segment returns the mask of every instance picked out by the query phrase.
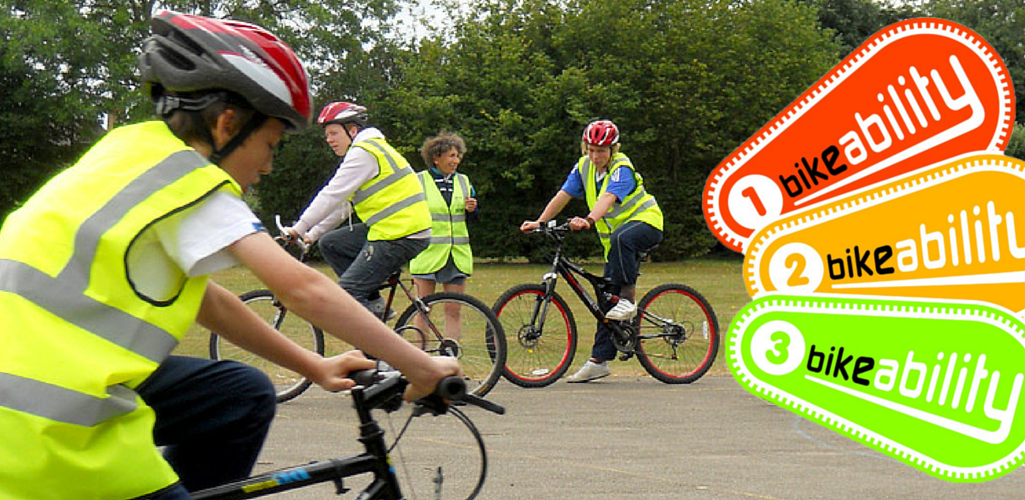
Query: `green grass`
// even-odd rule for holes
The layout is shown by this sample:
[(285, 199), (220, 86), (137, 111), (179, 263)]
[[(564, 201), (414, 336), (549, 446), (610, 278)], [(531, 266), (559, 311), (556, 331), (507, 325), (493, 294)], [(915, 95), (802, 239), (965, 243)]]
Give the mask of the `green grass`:
[[(727, 372), (723, 360), (722, 335), (738, 310), (750, 300), (742, 280), (742, 260), (738, 258), (704, 258), (679, 262), (643, 264), (636, 295), (638, 299), (650, 289), (660, 284), (672, 282), (686, 284), (698, 290), (711, 304), (717, 316), (720, 328), (720, 351), (711, 373)], [(548, 271), (548, 266), (519, 263), (477, 263), (472, 277), (468, 282), (466, 292), (490, 306), (507, 289), (521, 283), (539, 283), (542, 275)], [(589, 355), (596, 324), (589, 312), (565, 283), (560, 282), (558, 291), (569, 304), (577, 322), (579, 336), (577, 353), (573, 364), (576, 369)], [(233, 268), (216, 273), (213, 278), (216, 282), (237, 293), (263, 287), (247, 269)], [(196, 325), (184, 338), (176, 353), (203, 357), (207, 356), (208, 334)], [(640, 365), (634, 360), (612, 363), (616, 375), (646, 375)], [(333, 340), (328, 343), (329, 354), (348, 348)], [(408, 300), (397, 296), (395, 309), (400, 313), (408, 306)], [(601, 265), (597, 263), (585, 266), (591, 272), (601, 274)], [(326, 264), (314, 266), (329, 276), (334, 276)]]

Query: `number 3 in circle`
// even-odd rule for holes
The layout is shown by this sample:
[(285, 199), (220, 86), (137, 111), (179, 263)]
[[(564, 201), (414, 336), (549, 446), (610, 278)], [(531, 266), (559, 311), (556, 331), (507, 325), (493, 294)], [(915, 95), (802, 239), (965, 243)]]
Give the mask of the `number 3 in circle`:
[(784, 375), (793, 371), (803, 362), (805, 349), (805, 341), (800, 331), (791, 323), (780, 320), (774, 320), (761, 325), (752, 336), (751, 343), (751, 356), (759, 369), (770, 375)]

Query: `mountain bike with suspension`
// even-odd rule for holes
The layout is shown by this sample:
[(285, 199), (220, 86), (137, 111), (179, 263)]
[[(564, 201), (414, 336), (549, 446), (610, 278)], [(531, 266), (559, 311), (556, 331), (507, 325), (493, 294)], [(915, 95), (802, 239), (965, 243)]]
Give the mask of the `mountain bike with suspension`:
[[(393, 330), (411, 343), (430, 354), (457, 357), (469, 385), (468, 393), (482, 397), (491, 390), (501, 377), (507, 354), (507, 344), (504, 330), (491, 308), (473, 296), (456, 292), (440, 292), (419, 298), (412, 284), (402, 280), (402, 271), (397, 271), (379, 288), (386, 298), (386, 306), (378, 318), (387, 323), (389, 314), (400, 289), (410, 304), (398, 317)], [(321, 355), (325, 354), (325, 337), (321, 329), (290, 311), (268, 289), (258, 289), (240, 294), (240, 299), (273, 327), (300, 345)], [(300, 374), (279, 366), (232, 344), (212, 331), (209, 340), (209, 355), (211, 359), (231, 359), (254, 366), (267, 373), (277, 390), (277, 402), (286, 402), (302, 394), (313, 383)], [(304, 263), (307, 259), (312, 248), (299, 240), (294, 247), (298, 252), (297, 258)], [(282, 237), (283, 227), (278, 218), (279, 235), (274, 239), (289, 249), (289, 242)], [(352, 345), (344, 344), (337, 348), (342, 352), (353, 349)]]
[[(560, 275), (599, 323), (604, 323), (610, 330), (621, 361), (636, 356), (645, 371), (658, 380), (668, 384), (692, 383), (702, 377), (713, 364), (719, 345), (719, 328), (715, 313), (706, 299), (692, 287), (674, 283), (662, 284), (648, 291), (637, 303), (637, 316), (630, 321), (606, 320), (605, 313), (620, 299), (607, 292), (609, 283), (605, 278), (591, 273), (564, 255), (563, 246), (566, 235), (570, 230), (568, 222), (559, 225), (551, 221), (531, 232), (545, 235), (555, 245), (551, 267), (539, 284), (521, 284), (508, 289), (496, 301), (493, 308), (505, 331), (511, 336), (503, 377), (518, 386), (531, 388), (548, 386), (564, 375), (571, 365), (576, 352), (578, 336), (576, 321), (568, 304), (556, 290)], [(581, 279), (592, 286), (594, 297), (581, 285)]]

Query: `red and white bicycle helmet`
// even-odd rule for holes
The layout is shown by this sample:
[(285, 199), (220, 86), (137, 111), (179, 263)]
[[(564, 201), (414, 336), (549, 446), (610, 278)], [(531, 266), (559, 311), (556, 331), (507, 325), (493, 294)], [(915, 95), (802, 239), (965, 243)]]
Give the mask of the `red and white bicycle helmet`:
[(186, 102), (185, 106), (164, 102), (163, 91), (188, 92), (207, 90), (227, 90), (239, 95), (255, 109), (265, 115), (283, 120), (289, 133), (305, 130), (312, 115), (312, 108), (307, 74), (302, 64), (290, 47), (270, 32), (258, 26), (233, 20), (221, 20), (163, 10), (151, 19), (152, 35), (144, 43), (139, 65), (145, 92), (159, 102), (157, 107), (167, 111), (177, 108), (200, 110), (214, 101)]
[(598, 120), (590, 123), (585, 127), (582, 138), (583, 142), (589, 145), (604, 147), (617, 144), (619, 140), (619, 134), (618, 129), (612, 121), (606, 120)]
[(349, 122), (356, 122), (362, 125), (367, 121), (367, 108), (356, 104), (345, 102), (332, 102), (322, 109), (317, 119), (317, 124), (323, 126), (334, 123), (343, 124)]

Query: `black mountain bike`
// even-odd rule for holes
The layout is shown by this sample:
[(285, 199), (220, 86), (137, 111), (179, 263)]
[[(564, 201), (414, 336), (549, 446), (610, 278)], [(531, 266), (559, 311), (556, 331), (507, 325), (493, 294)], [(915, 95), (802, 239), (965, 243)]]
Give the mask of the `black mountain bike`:
[[(416, 295), (414, 286), (403, 282), (400, 270), (382, 284), (380, 290), (387, 297), (386, 306), (379, 317), (386, 322), (400, 288), (410, 303), (395, 323), (394, 330), (412, 344), (431, 354), (456, 357), (468, 381), (470, 394), (482, 397), (491, 390), (501, 377), (507, 354), (507, 345), (504, 330), (491, 308), (473, 296), (454, 292), (438, 292), (422, 298)], [(322, 330), (287, 309), (270, 290), (260, 289), (243, 293), (240, 297), (244, 303), (276, 329), (300, 345), (321, 355), (325, 354), (325, 339)], [(231, 359), (254, 366), (266, 372), (277, 388), (277, 402), (285, 402), (302, 394), (313, 383), (300, 374), (281, 367), (234, 345), (211, 331), (209, 342), (209, 355), (211, 359)], [(305, 262), (311, 249), (308, 245), (298, 243), (298, 260)], [(340, 352), (355, 349), (352, 345), (344, 344), (339, 347)], [(274, 238), (287, 248), (289, 244), (280, 235)], [(284, 233), (279, 220), (279, 232)]]
[[(428, 498), (450, 500), (472, 500), (480, 493), (487, 475), (487, 456), (483, 440), (477, 428), (465, 413), (449, 405), (449, 401), (478, 406), (498, 414), (504, 413), (503, 407), (467, 393), (464, 379), (451, 377), (442, 380), (434, 394), (411, 405), (403, 403), (402, 396), (407, 382), (397, 371), (385, 369), (356, 372), (351, 376), (360, 385), (350, 391), (359, 422), (359, 440), (365, 451), (356, 455), (312, 462), (254, 476), (248, 479), (190, 493), (197, 500), (229, 500), (254, 498), (332, 481), (338, 495), (351, 491), (345, 480), (358, 476), (370, 478), (357, 497), (362, 500), (399, 500), (407, 498)], [(405, 423), (389, 445), (385, 438), (385, 433), (373, 415), (372, 410), (380, 410), (390, 414), (409, 408)], [(467, 455), (480, 457), (467, 461)], [(414, 436), (403, 442), (403, 436)], [(403, 451), (409, 445), (415, 449)]]
[[(545, 234), (555, 245), (551, 270), (544, 275), (540, 284), (523, 284), (512, 287), (498, 298), (493, 308), (504, 328), (512, 336), (503, 377), (520, 387), (544, 387), (557, 381), (570, 367), (576, 352), (578, 335), (576, 321), (567, 303), (555, 290), (559, 276), (563, 277), (593, 316), (611, 330), (613, 342), (620, 354), (618, 359), (625, 360), (635, 356), (646, 371), (656, 379), (669, 384), (691, 383), (703, 376), (711, 366), (718, 352), (719, 329), (715, 313), (705, 298), (690, 286), (672, 283), (659, 285), (644, 295), (637, 304), (638, 314), (634, 319), (627, 321), (608, 320), (603, 316), (619, 299), (607, 292), (609, 284), (605, 278), (588, 272), (565, 256), (563, 250), (565, 236), (570, 230), (568, 222), (558, 225), (552, 221), (532, 232)], [(592, 298), (584, 288), (577, 275), (591, 284), (596, 298)]]

